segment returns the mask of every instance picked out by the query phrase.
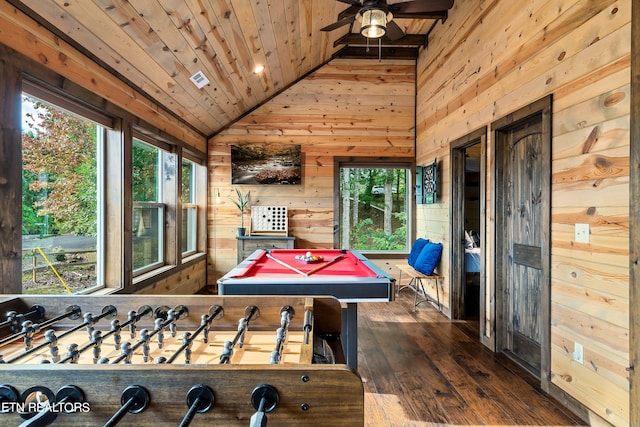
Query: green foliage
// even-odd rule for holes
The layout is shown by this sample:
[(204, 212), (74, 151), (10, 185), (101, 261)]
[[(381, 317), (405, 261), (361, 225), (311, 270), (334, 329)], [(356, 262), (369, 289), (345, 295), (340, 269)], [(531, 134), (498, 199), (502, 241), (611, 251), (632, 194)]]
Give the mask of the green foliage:
[[(349, 230), (349, 247), (356, 250), (389, 251), (407, 251), (407, 217), (405, 201), (408, 169), (399, 168), (374, 168), (341, 168), (341, 192), (340, 199), (344, 201), (344, 195), (348, 195), (351, 204), (342, 208), (357, 212), (358, 223), (354, 225), (347, 223), (342, 223), (346, 220), (341, 216), (340, 228)], [(385, 192), (381, 194), (373, 191), (374, 186), (385, 187)], [(355, 200), (356, 187), (358, 191), (357, 204)], [(348, 177), (344, 174), (350, 173)]]
[(247, 207), (250, 202), (250, 190), (244, 193), (239, 189), (235, 187), (236, 198), (230, 198), (233, 204), (237, 207), (240, 212), (241, 220), (241, 227), (245, 228), (244, 227), (244, 213)]
[(400, 221), (404, 217), (403, 225), (395, 229), (392, 234), (386, 235), (382, 227), (375, 226), (371, 218), (367, 218), (361, 221), (355, 226), (350, 235), (352, 240), (351, 244), (351, 248), (358, 250), (365, 250), (398, 251), (406, 250), (406, 212), (394, 214)]
[(41, 217), (48, 216), (52, 221), (52, 228), (60, 232), (82, 235), (95, 235), (97, 231), (96, 209), (97, 201), (96, 124), (37, 100), (26, 97), (25, 102), (32, 102), (36, 112), (27, 114), (27, 129), (22, 138), (23, 148), (23, 231), (30, 233), (36, 232), (44, 221)]
[(133, 191), (133, 200), (140, 202), (157, 202), (158, 179), (159, 149), (135, 139), (134, 138), (133, 149), (133, 162), (132, 169)]

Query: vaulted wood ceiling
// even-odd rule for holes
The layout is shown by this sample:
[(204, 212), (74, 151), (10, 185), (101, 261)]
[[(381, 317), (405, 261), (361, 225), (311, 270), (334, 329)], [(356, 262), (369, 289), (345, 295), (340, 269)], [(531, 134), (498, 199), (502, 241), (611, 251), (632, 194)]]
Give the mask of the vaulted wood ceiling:
[[(336, 21), (341, 13), (352, 6), (352, 0), (77, 0), (8, 0), (15, 6), (27, 13), (165, 107), (205, 136), (212, 135), (334, 57), (364, 57), (376, 60), (379, 54), (377, 41), (367, 49), (365, 39), (358, 34), (358, 24), (324, 32), (319, 30)], [(425, 46), (428, 32), (443, 16), (420, 19), (393, 19), (408, 36), (395, 42), (383, 38), (382, 57), (417, 57), (417, 50)], [(199, 90), (189, 78), (201, 71), (211, 82)], [(258, 65), (264, 65), (264, 71), (256, 74), (253, 69)], [(388, 0), (392, 4), (404, 0)]]

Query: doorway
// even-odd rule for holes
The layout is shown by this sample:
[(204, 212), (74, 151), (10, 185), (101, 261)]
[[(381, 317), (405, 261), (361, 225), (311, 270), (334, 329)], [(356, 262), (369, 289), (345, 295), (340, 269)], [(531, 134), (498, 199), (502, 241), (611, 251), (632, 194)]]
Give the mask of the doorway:
[(452, 258), (451, 263), (452, 291), (452, 318), (479, 322), (480, 337), (484, 337), (484, 322), (479, 321), (485, 317), (485, 295), (484, 264), (485, 254), (483, 250), (485, 233), (485, 180), (486, 126), (451, 143), (452, 197)]
[(550, 370), (550, 191), (551, 97), (547, 97), (494, 122), (495, 159), (496, 275), (496, 349), (503, 352), (543, 382), (543, 388), (547, 387), (548, 375), (544, 374)]

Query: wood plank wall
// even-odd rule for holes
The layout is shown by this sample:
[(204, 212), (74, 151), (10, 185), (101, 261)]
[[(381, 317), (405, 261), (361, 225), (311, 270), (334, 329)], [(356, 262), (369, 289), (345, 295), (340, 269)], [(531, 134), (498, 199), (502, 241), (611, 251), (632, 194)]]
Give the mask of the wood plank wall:
[[(334, 233), (334, 163), (336, 157), (387, 157), (412, 161), (414, 156), (415, 134), (415, 61), (333, 60), (209, 140), (209, 212), (208, 219), (209, 253), (208, 284), (215, 288), (216, 280), (236, 265), (236, 229), (240, 224), (239, 212), (229, 200), (236, 188), (251, 192), (251, 205), (287, 206), (289, 211), (289, 235), (296, 236), (296, 248), (333, 248)], [(230, 146), (244, 143), (301, 144), (303, 154), (303, 177), (301, 186), (231, 186)], [(387, 268), (393, 264), (381, 262)]]
[[(418, 62), (416, 136), (416, 165), (424, 165), (438, 159), (442, 167), (442, 197), (439, 204), (418, 206), (417, 235), (445, 241), (445, 254), (449, 251), (450, 221), (449, 217), (450, 189), (449, 143), (454, 140), (532, 102), (549, 94), (553, 95), (552, 139), (551, 358), (551, 382), (585, 407), (594, 421), (601, 418), (614, 425), (629, 426), (629, 170), (631, 1), (532, 0), (525, 3), (506, 0), (470, 0), (456, 3), (446, 22), (436, 28)], [(482, 245), (486, 251), (487, 303), (486, 332), (491, 335), (495, 279), (493, 275), (493, 212), (486, 212), (488, 241)], [(591, 226), (590, 243), (576, 243), (574, 237), (575, 223), (587, 223)], [(571, 359), (575, 341), (584, 345), (584, 365)], [(493, 159), (487, 159), (487, 189), (491, 189)], [(494, 196), (488, 193), (484, 196), (489, 207)]]

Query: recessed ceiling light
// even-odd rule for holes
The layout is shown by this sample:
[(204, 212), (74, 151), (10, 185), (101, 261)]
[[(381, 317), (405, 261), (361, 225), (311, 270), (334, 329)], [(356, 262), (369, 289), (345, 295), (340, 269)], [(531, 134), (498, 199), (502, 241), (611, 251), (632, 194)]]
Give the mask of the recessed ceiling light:
[(198, 71), (198, 72), (191, 76), (190, 79), (196, 86), (199, 89), (203, 88), (205, 85), (209, 84), (209, 81), (202, 71)]
[(257, 74), (261, 73), (264, 69), (265, 68), (264, 65), (256, 65), (254, 69), (254, 73)]

